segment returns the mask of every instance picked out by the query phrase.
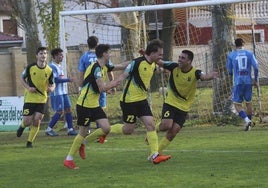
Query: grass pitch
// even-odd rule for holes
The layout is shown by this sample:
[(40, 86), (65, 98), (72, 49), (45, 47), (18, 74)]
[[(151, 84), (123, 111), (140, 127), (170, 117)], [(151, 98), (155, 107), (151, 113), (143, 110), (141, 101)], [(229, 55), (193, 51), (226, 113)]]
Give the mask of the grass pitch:
[[(79, 158), (78, 153), (75, 157), (75, 161), (80, 168), (79, 170), (72, 170), (68, 169), (63, 166), (63, 161), (67, 154), (72, 143), (74, 137), (67, 136), (65, 131), (61, 131), (59, 137), (46, 137), (42, 129), (34, 143), (34, 148), (25, 148), (25, 145), (28, 133), (24, 133), (21, 138), (17, 138), (14, 132), (0, 132), (0, 188), (48, 188), (105, 188), (109, 187), (136, 188), (143, 188), (151, 187), (158, 188), (170, 187), (168, 188), (223, 187), (268, 187), (268, 127), (262, 126), (257, 126), (248, 132), (244, 132), (242, 127), (228, 126), (222, 127), (184, 127), (165, 152), (173, 157), (168, 161), (155, 165), (147, 161), (147, 156), (149, 152), (149, 148), (144, 141), (145, 132), (143, 128), (138, 128), (135, 134), (127, 136), (121, 135), (111, 135), (107, 137), (108, 141), (104, 144), (94, 143), (87, 144), (87, 159), (83, 160)], [(159, 133), (159, 140), (163, 137), (163, 133)]]

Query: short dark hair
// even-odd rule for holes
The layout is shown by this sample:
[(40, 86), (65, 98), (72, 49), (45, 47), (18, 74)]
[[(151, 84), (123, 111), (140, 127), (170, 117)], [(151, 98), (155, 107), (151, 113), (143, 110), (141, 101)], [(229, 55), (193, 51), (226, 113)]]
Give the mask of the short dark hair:
[(93, 49), (98, 45), (98, 41), (99, 41), (97, 37), (95, 36), (89, 36), (87, 40), (88, 47), (89, 49)]
[(194, 57), (194, 55), (192, 51), (188, 50), (184, 50), (181, 52), (187, 54), (189, 60), (193, 61)]
[(110, 45), (108, 44), (100, 44), (95, 48), (95, 52), (98, 59), (99, 58), (103, 57), (103, 53), (108, 52), (110, 49)]
[(60, 48), (54, 48), (51, 52), (51, 54), (53, 58), (60, 53), (64, 51)]
[(41, 51), (47, 50), (47, 47), (46, 47), (40, 46), (42, 47), (38, 47), (36, 51), (36, 55)]
[(235, 45), (236, 47), (240, 47), (244, 45), (245, 42), (244, 41), (242, 38), (237, 38), (235, 41)]
[(154, 39), (150, 41), (146, 48), (145, 53), (147, 55), (149, 55), (153, 52), (157, 52), (159, 48), (163, 48), (163, 42), (161, 40), (157, 39)]

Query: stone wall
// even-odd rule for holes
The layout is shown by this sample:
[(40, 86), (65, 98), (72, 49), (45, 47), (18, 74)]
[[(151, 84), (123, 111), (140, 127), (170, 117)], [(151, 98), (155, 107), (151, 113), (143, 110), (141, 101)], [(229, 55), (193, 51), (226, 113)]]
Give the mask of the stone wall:
[(0, 88), (1, 88), (0, 92), (0, 96), (21, 96), (24, 94), (24, 90), (20, 82), (20, 77), (21, 73), (26, 65), (26, 53), (22, 52), (21, 48), (15, 47), (11, 48), (10, 48), (8, 52), (6, 52), (0, 53), (0, 63), (1, 67), (0, 72), (1, 77), (0, 82)]
[[(22, 51), (22, 49), (18, 47), (9, 48), (9, 52), (0, 52), (0, 63), (1, 67), (0, 72), (1, 77), (0, 82), (0, 96), (24, 96), (24, 89), (20, 82), (20, 77), (22, 72), (24, 68), (27, 64), (27, 56), (26, 52)], [(77, 49), (72, 50), (68, 50), (68, 52), (66, 55), (66, 68), (69, 76), (75, 78), (75, 82), (68, 84), (70, 94), (78, 93), (78, 73), (77, 69), (80, 56), (87, 49), (82, 46)], [(122, 62), (117, 57), (120, 57), (117, 50), (113, 50), (112, 60), (114, 64)], [(50, 57), (47, 58), (50, 60)]]

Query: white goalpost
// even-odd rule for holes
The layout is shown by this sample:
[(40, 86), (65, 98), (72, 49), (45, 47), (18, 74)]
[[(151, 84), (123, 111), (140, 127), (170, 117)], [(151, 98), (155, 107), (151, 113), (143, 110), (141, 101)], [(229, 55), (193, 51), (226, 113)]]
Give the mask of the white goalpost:
[[(65, 42), (66, 33), (65, 20), (66, 16), (84, 15), (95, 14), (107, 14), (116, 13), (131, 12), (140, 11), (138, 12), (144, 11), (163, 10), (167, 9), (184, 8), (198, 6), (218, 5), (223, 4), (239, 3), (244, 2), (251, 2), (255, 0), (219, 0), (215, 1), (211, 0), (207, 0), (205, 1), (198, 1), (192, 2), (178, 3), (168, 4), (154, 5), (150, 5), (131, 7), (110, 8), (99, 9), (87, 10), (62, 11), (58, 14), (60, 14), (60, 45), (62, 49), (66, 52), (66, 40)], [(66, 61), (64, 61), (63, 65), (66, 69)]]
[[(60, 44), (66, 55), (63, 64), (66, 73), (76, 74), (79, 57), (87, 48), (86, 41), (88, 35), (97, 35), (101, 43), (111, 44), (113, 56), (111, 61), (116, 62), (121, 62), (139, 56), (138, 52), (140, 48), (144, 48), (149, 40), (154, 38), (166, 28), (161, 17), (164, 10), (171, 10), (174, 14), (174, 25), (170, 26), (175, 28), (173, 39), (175, 44), (172, 44), (173, 56), (171, 60), (177, 61), (178, 52), (186, 48), (194, 52), (195, 56), (193, 65), (205, 72), (209, 72), (215, 69), (221, 73), (221, 77), (219, 83), (211, 82), (204, 85), (200, 83), (196, 96), (195, 107), (189, 114), (189, 118), (202, 120), (205, 124), (212, 121), (215, 110), (215, 106), (223, 110), (223, 103), (227, 100), (225, 96), (218, 98), (218, 101), (209, 100), (209, 102), (203, 99), (208, 97), (204, 95), (210, 87), (209, 96), (212, 100), (216, 98), (214, 95), (215, 90), (214, 85), (220, 85), (221, 89), (216, 89), (216, 94), (227, 93), (229, 94), (231, 89), (230, 82), (224, 74), (226, 56), (232, 46), (229, 44), (231, 40), (216, 39), (212, 35), (214, 27), (221, 27), (213, 22), (216, 15), (213, 15), (214, 8), (220, 7), (229, 8), (223, 11), (228, 11), (223, 19), (222, 25), (229, 24), (230, 20), (234, 20), (235, 32), (229, 31), (236, 36), (232, 37), (242, 37), (246, 42), (246, 48), (253, 51), (253, 49), (259, 62), (260, 78), (268, 78), (268, 66), (265, 61), (268, 57), (267, 33), (268, 15), (268, 2), (264, 0), (206, 0), (200, 1), (166, 4), (151, 5), (111, 8), (100, 7), (99, 9), (60, 11)], [(265, 112), (266, 101), (260, 98), (253, 104), (261, 104), (259, 108)], [(155, 82), (159, 90), (165, 83), (162, 78), (156, 78)], [(215, 58), (215, 46), (219, 46), (221, 51), (221, 55), (220, 59)], [(152, 17), (157, 10), (160, 19)], [(72, 52), (77, 54), (71, 57)], [(254, 29), (251, 28), (254, 22)], [(75, 49), (80, 53), (75, 53)], [(254, 108), (259, 109), (256, 105)], [(219, 61), (216, 65), (215, 61)]]

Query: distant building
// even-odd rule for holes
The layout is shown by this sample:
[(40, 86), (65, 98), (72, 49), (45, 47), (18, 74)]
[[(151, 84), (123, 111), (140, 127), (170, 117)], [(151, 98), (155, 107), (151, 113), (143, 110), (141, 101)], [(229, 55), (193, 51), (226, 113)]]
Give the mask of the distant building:
[(20, 37), (16, 35), (4, 33), (2, 32), (0, 32), (0, 51), (6, 51), (8, 48), (13, 47), (21, 47), (23, 43), (23, 37)]
[[(207, 45), (212, 39), (212, 14), (208, 7), (196, 8), (198, 7), (190, 7), (187, 11), (186, 9), (176, 10), (175, 13), (176, 23), (178, 23), (175, 32), (175, 41), (176, 45), (187, 45), (185, 44), (194, 45)], [(264, 1), (250, 2), (240, 3), (235, 4), (234, 12), (234, 16), (236, 28), (236, 33), (239, 37), (246, 38), (251, 38), (252, 32), (252, 24), (254, 24), (254, 34), (256, 42), (268, 42), (268, 26), (267, 28), (268, 20), (268, 0), (262, 0)], [(194, 36), (199, 38), (194, 39), (190, 37), (187, 38), (186, 29), (191, 33), (195, 33), (197, 30), (199, 34)], [(199, 0), (177, 0), (176, 3), (190, 2), (201, 1)], [(155, 24), (151, 22), (150, 27), (152, 33), (155, 29)], [(162, 19), (158, 24), (158, 27), (161, 31), (162, 27)], [(157, 0), (158, 4), (163, 3), (163, 0)]]
[(1, 3), (0, 10), (0, 51), (6, 51), (8, 48), (13, 47), (22, 47), (23, 45), (23, 39), (24, 33), (22, 29), (18, 27), (18, 26), (17, 22), (11, 19), (11, 14), (10, 10), (11, 10), (10, 6), (7, 4), (2, 0), (0, 0), (0, 5)]

